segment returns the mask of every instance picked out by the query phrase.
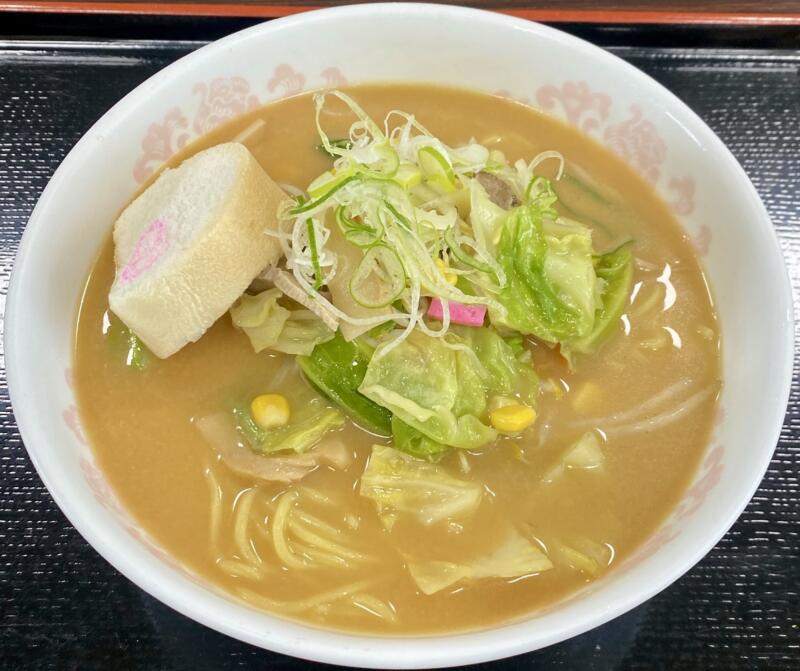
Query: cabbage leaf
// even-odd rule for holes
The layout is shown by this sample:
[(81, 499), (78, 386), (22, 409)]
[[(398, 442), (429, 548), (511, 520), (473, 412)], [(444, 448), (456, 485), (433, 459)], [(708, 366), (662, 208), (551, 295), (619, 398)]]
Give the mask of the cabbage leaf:
[(283, 295), (279, 289), (272, 288), (255, 295), (244, 294), (230, 310), (233, 324), (247, 335), (254, 350), (258, 352), (268, 349), (289, 354), (310, 354), (316, 345), (331, 340), (335, 333), (310, 311), (304, 309), (290, 310), (277, 303)]
[(448, 451), (449, 447), (430, 438), (413, 427), (404, 422), (396, 416), (392, 416), (391, 427), (394, 447), (399, 450), (417, 458), (435, 461)]
[(536, 545), (522, 536), (518, 531), (512, 530), (504, 542), (490, 554), (467, 562), (456, 562), (436, 560), (419, 562), (408, 561), (409, 572), (419, 588), (424, 594), (429, 595), (442, 590), (463, 580), (473, 580), (487, 578), (513, 578), (545, 571), (553, 568), (553, 564), (544, 552)]
[(598, 433), (593, 430), (584, 433), (564, 451), (560, 457), (542, 476), (542, 481), (546, 483), (552, 483), (562, 476), (567, 469), (574, 470), (582, 470), (602, 472), (605, 462), (605, 455), (601, 446), (601, 441)]
[(594, 324), (600, 288), (594, 266), (591, 233), (589, 228), (575, 222), (555, 221), (550, 211), (534, 202), (520, 206), (505, 218), (497, 250), (497, 259), (506, 274), (506, 283), (497, 293), (496, 297), (506, 310), (505, 315), (489, 308), (492, 321), (552, 343), (581, 338), (590, 333)]
[(329, 432), (342, 427), (345, 419), (341, 412), (325, 405), (321, 399), (317, 397), (299, 407), (293, 414), (291, 423), (265, 431), (258, 426), (247, 409), (238, 405), (233, 410), (236, 429), (254, 451), (261, 454), (289, 451), (301, 454), (311, 449)]
[(389, 446), (374, 445), (369, 461), (361, 479), (360, 494), (374, 501), (383, 526), (390, 530), (399, 514), (409, 515), (425, 526), (430, 526), (446, 520), (460, 519), (475, 513), (482, 499), (483, 489), (479, 483), (452, 477), (443, 466), (419, 460)]
[(468, 328), (454, 327), (454, 331), (474, 352), (479, 365), (478, 369), (488, 392), (492, 395), (515, 396), (523, 403), (532, 407), (536, 405), (536, 399), (539, 391), (538, 378), (534, 370), (529, 351), (525, 348), (521, 337), (501, 337), (494, 328)]
[[(382, 357), (372, 357), (359, 391), (376, 403), (388, 409), (400, 420), (436, 443), (452, 447), (467, 449), (479, 448), (495, 440), (498, 434), (486, 421), (488, 405), (491, 396), (517, 394), (527, 404), (534, 405), (538, 387), (536, 376), (529, 361), (519, 354), (493, 329), (453, 326), (446, 342), (417, 331), (412, 332), (408, 338)], [(397, 446), (403, 450), (409, 443), (402, 439)], [(431, 452), (429, 443), (424, 451)]]
[(470, 184), (470, 207), (469, 220), (475, 239), (487, 252), (494, 254), (503, 228), (503, 223), (508, 214), (508, 212), (493, 202), (485, 189), (477, 179), (471, 179)]
[(561, 351), (569, 359), (573, 353), (592, 354), (604, 340), (609, 337), (614, 330), (625, 308), (630, 293), (633, 276), (633, 262), (632, 247), (633, 243), (629, 241), (595, 259), (595, 271), (597, 276), (604, 284), (599, 307), (596, 313), (594, 324), (589, 333), (579, 338), (574, 338), (562, 343)]

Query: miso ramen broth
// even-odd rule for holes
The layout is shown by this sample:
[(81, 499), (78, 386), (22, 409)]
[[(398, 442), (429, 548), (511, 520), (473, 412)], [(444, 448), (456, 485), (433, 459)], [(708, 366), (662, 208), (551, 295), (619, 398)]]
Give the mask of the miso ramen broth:
[[(535, 422), (518, 435), (505, 435), (482, 449), (449, 449), (440, 459), (421, 462), (447, 479), (453, 500), (470, 512), (452, 517), (432, 510), (427, 518), (402, 504), (388, 513), (364, 489), (385, 487), (385, 480), (362, 478), (374, 444), (389, 445), (391, 440), (368, 433), (348, 419), (325, 440), (337, 440), (338, 455), (292, 483), (258, 481), (236, 473), (223, 462), (197, 424), (228, 406), (268, 393), (282, 393), (294, 414), (311, 402), (323, 409), (335, 407), (307, 384), (293, 355), (255, 350), (227, 313), (199, 340), (162, 361), (150, 356), (147, 365), (136, 366), (140, 352), (123, 356), (109, 338), (109, 291), (115, 274), (112, 241), (105, 245), (89, 278), (78, 318), (74, 373), (82, 421), (102, 469), (124, 505), (159, 544), (193, 572), (258, 608), (326, 628), (383, 634), (425, 634), (479, 629), (516, 619), (553, 604), (610, 571), (652, 533), (681, 497), (708, 443), (720, 385), (719, 336), (713, 305), (695, 252), (669, 210), (649, 186), (614, 155), (575, 130), (516, 103), (478, 93), (416, 85), (370, 85), (347, 90), (378, 124), (391, 109), (405, 110), (450, 147), (475, 141), (504, 153), (510, 163), (553, 149), (564, 155), (566, 173), (556, 181), (557, 161), (544, 161), (536, 172), (552, 179), (559, 214), (591, 227), (594, 250), (605, 250), (632, 238), (633, 278), (622, 316), (594, 355), (575, 355), (572, 368), (556, 348), (531, 337), (525, 339), (538, 380)], [(243, 142), (274, 181), (302, 189), (332, 166), (332, 158), (319, 148), (312, 96), (303, 95), (274, 103), (225, 124), (187, 148), (173, 165), (204, 148), (235, 139)], [(346, 137), (354, 116), (337, 100), (320, 117), (330, 138)], [(521, 575), (505, 567), (523, 555), (530, 559)]]

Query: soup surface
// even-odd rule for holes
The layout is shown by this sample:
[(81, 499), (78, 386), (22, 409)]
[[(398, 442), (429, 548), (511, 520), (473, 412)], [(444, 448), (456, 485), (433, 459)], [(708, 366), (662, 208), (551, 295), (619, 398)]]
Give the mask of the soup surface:
[[(518, 618), (553, 604), (614, 567), (649, 536), (680, 498), (707, 445), (720, 384), (719, 335), (709, 292), (694, 252), (672, 215), (647, 184), (609, 152), (572, 129), (518, 104), (477, 93), (410, 85), (360, 86), (349, 91), (372, 117), (380, 120), (391, 108), (412, 112), (432, 133), (454, 147), (473, 139), (503, 151), (511, 161), (554, 148), (566, 159), (567, 177), (554, 183), (560, 212), (592, 227), (595, 249), (605, 249), (631, 235), (635, 260), (632, 289), (616, 331), (595, 355), (578, 358), (572, 370), (556, 351), (530, 338), (527, 342), (540, 383), (536, 423), (519, 437), (505, 437), (482, 450), (450, 450), (436, 465), (458, 480), (480, 485), (480, 506), (468, 518), (427, 524), (402, 514), (390, 523), (379, 515), (374, 500), (360, 494), (361, 478), (373, 444), (389, 444), (347, 421), (337, 434), (351, 454), (345, 469), (324, 464), (296, 483), (261, 483), (228, 470), (197, 427), (198, 419), (212, 414), (229, 402), (279, 390), (293, 406), (305, 403), (310, 392), (292, 355), (256, 352), (226, 314), (195, 344), (137, 371), (109, 345), (108, 292), (115, 275), (111, 241), (103, 248), (89, 278), (77, 322), (75, 378), (82, 420), (101, 467), (126, 507), (159, 544), (190, 569), (235, 596), (280, 615), (335, 629), (384, 634), (426, 634), (483, 628)], [(303, 187), (331, 166), (331, 158), (319, 150), (312, 97), (303, 95), (275, 103), (223, 125), (188, 148), (173, 164), (204, 148), (239, 136), (275, 181)], [(552, 568), (511, 577), (492, 577), (488, 565), (522, 536), (549, 558)], [(603, 460), (586, 469), (565, 461), (564, 454), (587, 432), (601, 445)], [(353, 118), (337, 107), (323, 119), (331, 138), (345, 135)], [(426, 595), (409, 569), (443, 583), (455, 571), (457, 580)], [(590, 176), (593, 188), (568, 178), (570, 174)], [(542, 165), (542, 173), (554, 176), (555, 165)]]

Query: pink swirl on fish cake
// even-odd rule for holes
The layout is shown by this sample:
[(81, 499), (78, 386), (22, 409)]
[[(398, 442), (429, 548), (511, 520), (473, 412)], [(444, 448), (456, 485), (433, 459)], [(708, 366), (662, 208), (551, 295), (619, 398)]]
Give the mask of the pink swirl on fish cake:
[(166, 223), (157, 217), (141, 234), (129, 259), (119, 276), (122, 283), (128, 283), (136, 279), (145, 271), (151, 267), (164, 255), (168, 247), (168, 233)]

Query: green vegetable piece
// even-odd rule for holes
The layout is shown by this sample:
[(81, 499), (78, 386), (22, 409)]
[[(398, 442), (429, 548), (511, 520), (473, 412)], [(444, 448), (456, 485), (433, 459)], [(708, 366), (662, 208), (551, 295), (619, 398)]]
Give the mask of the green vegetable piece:
[(334, 332), (309, 310), (290, 310), (279, 305), (278, 300), (283, 296), (282, 291), (272, 288), (255, 295), (243, 295), (230, 310), (233, 324), (247, 335), (254, 350), (258, 352), (268, 349), (288, 354), (310, 354), (316, 345), (326, 342), (334, 337)]
[(488, 555), (465, 562), (457, 562), (437, 560), (419, 562), (409, 561), (408, 568), (411, 575), (424, 594), (433, 594), (461, 581), (489, 578), (511, 578), (546, 571), (553, 568), (553, 563), (541, 549), (512, 528), (506, 540)]
[(633, 260), (632, 249), (633, 243), (629, 241), (596, 259), (595, 273), (605, 284), (601, 299), (601, 305), (597, 311), (593, 327), (586, 336), (562, 343), (562, 351), (568, 358), (572, 353), (588, 354), (593, 353), (614, 331), (627, 303), (630, 294), (633, 276)]
[[(399, 420), (426, 436), (434, 443), (465, 449), (475, 449), (493, 442), (498, 434), (487, 422), (488, 399), (495, 394), (518, 394), (524, 402), (534, 405), (538, 388), (537, 379), (530, 363), (517, 356), (512, 348), (492, 328), (475, 328), (452, 326), (450, 344), (417, 331), (382, 357), (370, 360), (360, 391), (366, 396), (394, 413)], [(400, 450), (410, 445), (410, 452), (416, 449), (432, 450), (431, 446), (419, 447), (421, 441), (401, 430), (403, 440), (397, 446)]]
[(456, 327), (455, 331), (470, 344), (484, 370), (485, 385), (492, 395), (514, 396), (529, 407), (535, 407), (539, 390), (539, 382), (530, 359), (530, 352), (525, 349), (521, 336), (503, 338), (492, 328), (482, 328)]
[(438, 191), (448, 193), (455, 190), (457, 182), (452, 167), (444, 156), (432, 146), (423, 146), (417, 153), (418, 164), (428, 184)]
[(368, 248), (376, 244), (378, 244), (384, 233), (383, 228), (379, 219), (375, 219), (376, 226), (374, 227), (361, 223), (348, 216), (347, 209), (343, 206), (338, 206), (335, 211), (335, 219), (345, 239), (354, 245), (361, 248)]
[(241, 406), (233, 407), (233, 414), (236, 421), (236, 429), (253, 449), (259, 451), (259, 449), (266, 439), (266, 432), (259, 427), (248, 410)]
[(608, 546), (585, 538), (579, 538), (571, 539), (569, 546), (557, 539), (548, 539), (548, 545), (558, 563), (573, 570), (584, 574), (590, 578), (596, 578), (607, 568), (612, 558), (611, 553)]
[(266, 431), (258, 427), (248, 410), (241, 407), (234, 408), (233, 413), (236, 420), (236, 429), (254, 451), (263, 454), (287, 451), (302, 453), (312, 448), (330, 431), (344, 426), (345, 417), (338, 410), (324, 406), (320, 399), (314, 399), (296, 413), (291, 424)]
[(400, 159), (397, 151), (388, 144), (374, 146), (374, 151), (381, 158), (370, 172), (377, 173), (378, 176), (394, 177), (398, 171), (400, 164)]
[(598, 435), (595, 431), (590, 431), (585, 433), (567, 450), (562, 459), (563, 464), (566, 468), (591, 470), (603, 468), (605, 460), (605, 456), (602, 449)]
[(579, 224), (557, 223), (548, 219), (545, 229), (545, 218), (550, 216), (549, 210), (532, 203), (518, 208), (506, 218), (498, 247), (498, 261), (506, 273), (507, 284), (498, 292), (497, 299), (508, 311), (506, 317), (490, 313), (493, 320), (526, 334), (534, 335), (545, 341), (554, 343), (583, 337), (590, 332), (594, 324), (598, 290), (598, 284), (593, 262), (591, 234), (589, 229)]
[(470, 184), (470, 209), (469, 218), (475, 239), (489, 253), (494, 253), (502, 232), (503, 224), (509, 213), (491, 200), (487, 192), (477, 179), (471, 179)]
[(587, 194), (595, 200), (603, 204), (607, 205), (611, 204), (608, 198), (604, 196), (594, 187), (587, 182), (568, 170), (563, 173), (562, 180), (572, 185), (573, 185)]
[(447, 347), (440, 339), (431, 337), (415, 330), (409, 337), (381, 358), (371, 360), (362, 384), (358, 389), (368, 398), (391, 411), (403, 421), (435, 441), (449, 446), (470, 449), (481, 447), (495, 440), (497, 433), (479, 419), (486, 409), (486, 394), (473, 361), (466, 361), (468, 354)]
[(334, 180), (333, 185), (325, 192), (317, 198), (306, 203), (302, 203), (289, 210), (289, 214), (293, 216), (307, 212), (316, 208), (323, 203), (327, 201), (337, 192), (352, 181), (360, 179), (360, 176), (351, 174), (340, 180)]
[(152, 362), (153, 356), (139, 338), (115, 315), (110, 310), (106, 313), (108, 317), (108, 327), (105, 334), (107, 344), (114, 360), (121, 362), (125, 365), (138, 371), (144, 371)]
[(315, 227), (312, 220), (310, 219), (306, 221), (308, 240), (311, 253), (311, 260), (315, 278), (313, 288), (317, 291), (322, 285), (323, 281), (321, 268), (319, 260), (319, 252), (317, 244)]
[(316, 346), (310, 355), (298, 357), (298, 363), (309, 382), (335, 403), (360, 426), (379, 435), (387, 436), (391, 434), (391, 413), (359, 392), (359, 388), (364, 378), (371, 351), (356, 340), (348, 343), (338, 331), (330, 341)]
[(406, 190), (412, 189), (421, 183), (422, 179), (422, 175), (421, 171), (416, 165), (408, 163), (401, 163), (393, 176), (394, 181), (402, 188)]
[(391, 423), (393, 444), (396, 449), (415, 457), (431, 461), (436, 461), (451, 448), (431, 439), (427, 436), (393, 415)]
[[(338, 138), (329, 140), (330, 146), (334, 148), (348, 150), (352, 148), (352, 143), (349, 138)], [(338, 154), (330, 153), (326, 148), (324, 144), (317, 144), (316, 149), (334, 158), (338, 158)]]
[(464, 518), (475, 512), (480, 504), (483, 494), (482, 486), (477, 482), (459, 479), (451, 475), (442, 466), (422, 461), (388, 446), (374, 445), (370, 459), (361, 479), (360, 494), (374, 501), (384, 528), (391, 529), (399, 515), (407, 515), (427, 527), (447, 520)]
[(345, 419), (341, 412), (331, 408), (327, 408), (311, 416), (280, 428), (271, 430), (262, 444), (261, 451), (268, 453), (287, 450), (299, 453), (305, 452), (317, 444), (325, 434), (334, 429), (344, 426)]
[(491, 273), (492, 269), (490, 265), (481, 261), (463, 249), (456, 238), (455, 227), (446, 230), (444, 234), (444, 238), (452, 254), (463, 264), (481, 271), (485, 273)]

